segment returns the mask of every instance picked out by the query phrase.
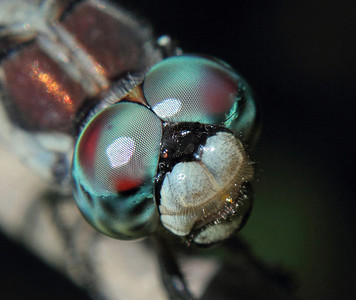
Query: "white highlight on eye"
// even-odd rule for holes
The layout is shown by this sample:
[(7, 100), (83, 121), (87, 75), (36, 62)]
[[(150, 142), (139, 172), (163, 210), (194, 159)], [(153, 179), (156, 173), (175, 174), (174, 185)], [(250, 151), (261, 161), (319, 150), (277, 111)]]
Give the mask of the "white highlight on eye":
[(115, 168), (126, 164), (129, 162), (135, 150), (135, 144), (134, 140), (129, 137), (122, 136), (124, 137), (120, 137), (115, 140), (107, 147), (106, 152), (110, 162), (110, 165)]
[(160, 117), (162, 118), (169, 117), (176, 115), (181, 109), (182, 105), (181, 101), (179, 99), (169, 98), (168, 98), (157, 104), (153, 107), (153, 111)]

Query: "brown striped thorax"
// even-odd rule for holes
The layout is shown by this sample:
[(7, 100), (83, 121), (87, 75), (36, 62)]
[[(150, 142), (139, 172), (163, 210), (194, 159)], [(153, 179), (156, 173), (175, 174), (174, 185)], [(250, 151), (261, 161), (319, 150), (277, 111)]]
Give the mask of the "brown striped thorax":
[(250, 186), (254, 171), (246, 149), (254, 145), (258, 131), (256, 119), (257, 110), (252, 93), (246, 81), (227, 64), (215, 58), (196, 55), (183, 55), (180, 49), (174, 47), (166, 36), (155, 41), (150, 30), (125, 11), (106, 1), (2, 1), (0, 15), (0, 98), (0, 137), (12, 147), (25, 163), (38, 172), (42, 177), (65, 190), (72, 185), (75, 201), (86, 220), (100, 232), (118, 239), (135, 239), (153, 234), (160, 228), (195, 244), (211, 244), (225, 239), (241, 227), (247, 218), (252, 204)]

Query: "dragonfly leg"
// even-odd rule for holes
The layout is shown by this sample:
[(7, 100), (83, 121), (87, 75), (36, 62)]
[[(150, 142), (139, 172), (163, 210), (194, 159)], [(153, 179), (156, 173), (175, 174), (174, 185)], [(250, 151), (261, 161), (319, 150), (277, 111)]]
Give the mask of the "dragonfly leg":
[(171, 300), (193, 300), (194, 298), (188, 288), (183, 275), (180, 270), (174, 254), (173, 253), (171, 248), (165, 239), (157, 235), (151, 238), (155, 248), (157, 255), (161, 271), (162, 280), (165, 287)]

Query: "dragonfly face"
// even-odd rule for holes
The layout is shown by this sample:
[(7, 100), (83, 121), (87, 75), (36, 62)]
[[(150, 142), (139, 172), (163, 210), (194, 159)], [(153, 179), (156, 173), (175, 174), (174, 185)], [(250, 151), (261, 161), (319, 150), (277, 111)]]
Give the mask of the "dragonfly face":
[(223, 240), (239, 228), (250, 209), (251, 203), (246, 183), (253, 178), (253, 169), (241, 142), (242, 132), (238, 120), (240, 116), (242, 103), (250, 96), (247, 92), (248, 88), (244, 80), (233, 71), (231, 67), (217, 60), (196, 56), (183, 55), (167, 58), (153, 67), (146, 75), (142, 84), (118, 102), (100, 112), (89, 121), (81, 133), (76, 146), (73, 163), (73, 177), (75, 184), (75, 198), (82, 213), (93, 226), (105, 234), (122, 239), (140, 238), (152, 234), (160, 223), (174, 234), (199, 244), (209, 244)]
[[(79, 1), (66, 6), (67, 2), (45, 1), (40, 4), (34, 1), (26, 4), (27, 13), (19, 14), (11, 20), (1, 16), (3, 22), (0, 33), (7, 46), (1, 45), (7, 52), (2, 58), (0, 68), (2, 100), (0, 113), (5, 124), (2, 135), (12, 143), (23, 160), (45, 177), (56, 184), (68, 185), (72, 176), (74, 197), (81, 212), (91, 225), (104, 234), (121, 239), (135, 239), (153, 234), (161, 225), (173, 234), (198, 244), (211, 244), (225, 239), (242, 226), (251, 209), (251, 202), (248, 182), (253, 179), (253, 169), (245, 148), (246, 144), (253, 144), (256, 131), (256, 107), (248, 84), (227, 64), (217, 59), (190, 55), (175, 56), (162, 60), (162, 53), (147, 30), (142, 30), (139, 23), (104, 1)], [(9, 11), (14, 9), (11, 1), (5, 1)], [(28, 18), (33, 9), (36, 15)], [(80, 128), (78, 138), (75, 128)]]

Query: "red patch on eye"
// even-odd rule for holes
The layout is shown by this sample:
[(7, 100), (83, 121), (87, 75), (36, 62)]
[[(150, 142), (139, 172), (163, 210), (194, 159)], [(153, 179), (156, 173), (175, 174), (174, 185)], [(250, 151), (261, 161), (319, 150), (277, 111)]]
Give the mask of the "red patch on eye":
[(85, 133), (82, 138), (79, 145), (78, 152), (78, 156), (80, 163), (85, 169), (89, 173), (93, 172), (94, 165), (96, 157), (96, 154), (100, 137), (102, 131), (102, 127), (100, 123), (96, 122), (98, 124), (93, 124)]
[(231, 77), (221, 75), (217, 76), (218, 75), (214, 76), (210, 76), (210, 81), (207, 81), (205, 88), (205, 94), (204, 99), (206, 99), (205, 105), (208, 112), (212, 114), (226, 113), (230, 110), (236, 99), (235, 99), (238, 89), (237, 83), (233, 81)]
[(129, 191), (129, 190), (137, 188), (143, 184), (143, 182), (141, 179), (127, 178), (125, 180), (121, 180), (117, 181), (115, 187), (117, 192), (122, 192)]

